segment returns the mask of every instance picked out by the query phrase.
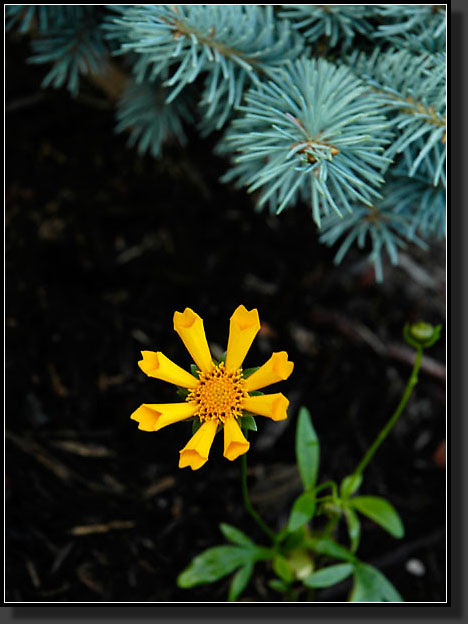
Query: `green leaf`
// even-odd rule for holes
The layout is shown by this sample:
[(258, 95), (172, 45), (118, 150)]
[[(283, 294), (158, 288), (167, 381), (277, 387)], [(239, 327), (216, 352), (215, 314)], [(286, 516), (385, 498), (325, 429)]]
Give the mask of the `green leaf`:
[(287, 552), (294, 549), (301, 547), (304, 543), (306, 538), (306, 534), (302, 526), (300, 529), (293, 532), (289, 532), (287, 528), (283, 529), (278, 535), (278, 543), (281, 543), (281, 548), (282, 552)]
[(396, 538), (402, 538), (404, 535), (404, 528), (400, 517), (392, 505), (383, 498), (371, 496), (358, 496), (350, 499), (349, 502), (355, 509), (378, 524)]
[(353, 553), (352, 553), (344, 547), (328, 538), (310, 538), (307, 543), (315, 552), (332, 557), (336, 559), (341, 559), (353, 563), (357, 560)]
[(353, 565), (348, 563), (338, 564), (329, 566), (315, 572), (310, 575), (303, 580), (304, 585), (311, 588), (320, 588), (329, 587), (340, 582), (349, 576), (353, 571)]
[(359, 545), (361, 529), (360, 521), (356, 513), (352, 509), (348, 507), (344, 507), (344, 513), (346, 520), (348, 530), (348, 534), (350, 539), (351, 545), (351, 552), (355, 553)]
[(239, 423), (241, 428), (247, 431), (251, 430), (252, 431), (257, 431), (257, 427), (256, 422), (254, 416), (249, 413), (243, 412), (247, 415), (244, 415), (240, 418)]
[(354, 584), (349, 599), (352, 602), (403, 602), (402, 597), (396, 589), (381, 572), (371, 565), (362, 563), (358, 563), (355, 567), (354, 574)]
[(236, 546), (224, 545), (207, 549), (203, 552), (195, 557), (189, 565), (177, 578), (177, 585), (182, 588), (188, 588), (203, 584), (212, 583), (226, 576), (232, 572), (237, 568), (252, 561), (253, 549), (240, 548)]
[(192, 363), (191, 365), (190, 363), (190, 370), (192, 375), (198, 378), (199, 378), (200, 372), (200, 371), (197, 366), (197, 365)]
[(276, 578), (268, 580), (268, 584), (269, 586), (276, 591), (281, 592), (279, 593), (284, 593), (288, 591), (288, 585), (281, 580)]
[(288, 531), (294, 532), (309, 521), (314, 515), (316, 505), (315, 494), (309, 492), (305, 492), (297, 498), (293, 504), (287, 527)]
[(245, 369), (242, 371), (242, 375), (244, 379), (246, 379), (258, 370), (259, 370), (260, 367), (253, 367), (251, 368)]
[(248, 563), (239, 569), (232, 579), (229, 590), (228, 597), (228, 601), (232, 602), (236, 601), (239, 596), (243, 592), (247, 585), (253, 572), (254, 566), (252, 563)]
[(309, 490), (313, 488), (316, 482), (319, 463), (319, 442), (316, 433), (312, 424), (309, 412), (304, 406), (299, 411), (298, 421), (296, 431), (296, 455), (298, 467), (302, 482), (305, 490)]
[(344, 478), (341, 483), (340, 488), (340, 493), (342, 498), (348, 498), (358, 490), (362, 483), (362, 474), (353, 474)]
[(198, 419), (194, 419), (192, 423), (192, 435), (196, 433), (196, 432), (201, 426), (201, 421), (197, 418)]
[(228, 541), (240, 546), (249, 547), (254, 547), (255, 545), (253, 541), (246, 535), (238, 529), (232, 526), (225, 523), (220, 523), (219, 527), (221, 531)]
[(188, 396), (189, 392), (189, 390), (185, 388), (179, 387), (177, 387), (176, 392), (177, 395), (184, 399)]
[(287, 584), (292, 583), (294, 579), (294, 575), (286, 559), (281, 555), (277, 554), (273, 559), (273, 569), (277, 576)]

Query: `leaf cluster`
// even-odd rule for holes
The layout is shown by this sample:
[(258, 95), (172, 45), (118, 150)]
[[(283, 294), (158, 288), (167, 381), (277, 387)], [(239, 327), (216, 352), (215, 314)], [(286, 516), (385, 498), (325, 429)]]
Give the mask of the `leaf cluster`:
[[(378, 569), (360, 560), (356, 555), (361, 537), (361, 515), (377, 524), (395, 538), (403, 538), (404, 530), (400, 517), (390, 502), (381, 497), (356, 494), (362, 484), (362, 474), (353, 474), (345, 477), (339, 486), (333, 480), (317, 485), (320, 457), (320, 445), (307, 408), (301, 408), (297, 422), (295, 450), (298, 469), (304, 490), (293, 503), (286, 527), (277, 534), (272, 545), (267, 547), (256, 544), (244, 533), (237, 528), (223, 523), (219, 528), (229, 544), (212, 547), (197, 555), (177, 579), (178, 587), (187, 588), (215, 582), (235, 572), (231, 580), (228, 595), (228, 601), (237, 600), (248, 585), (256, 564), (265, 563), (275, 575), (269, 582), (270, 587), (294, 600), (298, 592), (329, 587), (351, 577), (353, 581), (348, 601), (357, 602), (399, 602), (403, 599), (390, 582)], [(345, 520), (349, 538), (349, 548), (336, 541), (330, 528), (335, 526), (342, 516)], [(326, 529), (314, 529), (313, 522), (321, 516), (329, 518)], [(322, 494), (329, 489), (330, 495)]]

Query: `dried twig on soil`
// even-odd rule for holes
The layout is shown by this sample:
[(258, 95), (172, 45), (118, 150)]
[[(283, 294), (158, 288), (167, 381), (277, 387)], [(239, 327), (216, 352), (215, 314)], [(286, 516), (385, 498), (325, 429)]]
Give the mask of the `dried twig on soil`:
[(110, 457), (115, 455), (115, 453), (106, 447), (92, 444), (87, 444), (75, 441), (67, 440), (59, 440), (52, 442), (53, 446), (65, 451), (85, 457), (93, 457), (97, 458), (104, 457)]
[[(445, 382), (446, 378), (446, 371), (445, 366), (427, 355), (423, 355), (420, 370), (433, 377)], [(414, 350), (401, 344), (393, 343), (389, 343), (387, 350), (387, 356), (393, 358), (411, 365), (413, 364), (414, 356)]]
[[(360, 323), (350, 320), (344, 316), (334, 311), (324, 310), (317, 307), (313, 310), (312, 319), (314, 324), (318, 324), (331, 325), (344, 335), (354, 342), (368, 344), (378, 355), (398, 360), (412, 366), (414, 357), (413, 351), (402, 344), (396, 343), (384, 344), (377, 335), (373, 333), (370, 329)], [(420, 370), (433, 377), (445, 382), (446, 375), (445, 370), (445, 366), (427, 355), (423, 355)]]
[(16, 435), (10, 431), (6, 431), (6, 438), (11, 440), (16, 446), (25, 452), (33, 456), (36, 460), (62, 480), (67, 481), (73, 478), (74, 476), (72, 471), (60, 461), (54, 458), (37, 443), (30, 439)]
[(77, 573), (78, 579), (87, 587), (94, 592), (98, 594), (102, 594), (104, 590), (103, 585), (94, 579), (89, 570), (91, 566), (89, 563), (85, 563), (78, 567)]
[(26, 568), (31, 579), (32, 584), (35, 588), (39, 588), (41, 584), (36, 568), (31, 560), (27, 560), (25, 564)]
[(143, 491), (143, 497), (147, 499), (157, 495), (175, 486), (176, 480), (174, 476), (167, 476), (162, 478), (153, 484), (152, 484)]
[(69, 532), (72, 535), (76, 536), (80, 536), (99, 533), (104, 533), (108, 532), (112, 530), (120, 529), (129, 529), (135, 527), (135, 522), (131, 521), (123, 521), (115, 520), (104, 524), (81, 525), (73, 527)]
[(84, 479), (83, 477), (69, 468), (62, 462), (58, 460), (54, 457), (40, 445), (35, 441), (27, 437), (22, 437), (10, 431), (6, 431), (6, 438), (10, 440), (19, 448), (24, 452), (30, 455), (43, 466), (50, 471), (61, 480), (65, 482), (74, 481), (78, 482), (93, 491), (116, 491), (115, 487), (111, 484), (107, 487), (104, 485)]

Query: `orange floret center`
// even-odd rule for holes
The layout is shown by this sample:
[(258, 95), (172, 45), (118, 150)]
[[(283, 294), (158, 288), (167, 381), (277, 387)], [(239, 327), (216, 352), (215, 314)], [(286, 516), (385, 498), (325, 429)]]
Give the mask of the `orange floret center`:
[(245, 383), (240, 370), (227, 372), (222, 362), (209, 372), (201, 372), (198, 385), (188, 393), (186, 400), (197, 405), (197, 414), (202, 422), (215, 419), (224, 422), (226, 418), (232, 416), (238, 418), (242, 416), (242, 405), (244, 400), (248, 395), (245, 389)]

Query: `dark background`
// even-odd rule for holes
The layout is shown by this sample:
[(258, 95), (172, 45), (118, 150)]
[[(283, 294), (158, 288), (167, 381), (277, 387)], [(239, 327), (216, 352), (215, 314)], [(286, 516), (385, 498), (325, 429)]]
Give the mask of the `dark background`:
[[(189, 366), (189, 357), (172, 327), (173, 312), (189, 306), (202, 315), (214, 355), (225, 349), (230, 315), (238, 304), (258, 308), (263, 327), (246, 360), (246, 367), (263, 363), (272, 351), (287, 350), (296, 369), (281, 389), (291, 400), (290, 417), (284, 424), (260, 420), (248, 457), (252, 501), (270, 524), (278, 529), (287, 521), (289, 506), (301, 489), (294, 458), (294, 433), (298, 407), (308, 406), (321, 442), (320, 480), (340, 479), (353, 469), (398, 402), (412, 367), (401, 335), (405, 321), (445, 322), (445, 249), (435, 244), (427, 255), (409, 248), (399, 268), (386, 267), (384, 285), (377, 285), (362, 253), (352, 252), (340, 268), (333, 265), (334, 251), (318, 244), (316, 231), (307, 207), (299, 206), (275, 217), (255, 213), (248, 194), (218, 183), (227, 165), (212, 154), (213, 140), (201, 141), (194, 132), (186, 149), (168, 145), (160, 162), (125, 148), (125, 136), (114, 136), (113, 107), (88, 83), (75, 101), (65, 91), (39, 90), (44, 69), (27, 65), (27, 42), (12, 36), (7, 43), (6, 124), (7, 183), (6, 204), (7, 441), (6, 446), (6, 600), (14, 602), (173, 602), (224, 601), (229, 580), (187, 591), (176, 588), (175, 577), (200, 550), (223, 542), (217, 525), (222, 521), (238, 526), (262, 543), (263, 537), (243, 510), (238, 463), (225, 460), (217, 439), (207, 465), (198, 472), (177, 469), (178, 453), (190, 436), (190, 425), (179, 424), (152, 435), (139, 431), (129, 416), (141, 403), (177, 401), (170, 385), (146, 377), (136, 365), (142, 349), (161, 350), (181, 365)], [(405, 523), (406, 537), (398, 542), (374, 524), (364, 521), (359, 557), (380, 567), (408, 601), (445, 601), (445, 475), (443, 449), (445, 434), (445, 336), (429, 353), (409, 407), (367, 471), (362, 493), (385, 496), (395, 505)], [(259, 603), (282, 598), (267, 587), (272, 571), (260, 564), (242, 599)], [(317, 601), (344, 601), (349, 587), (317, 592)], [(420, 562), (421, 576), (410, 572), (407, 563), (413, 558)], [(80, 534), (80, 527), (102, 525), (102, 532)]]

